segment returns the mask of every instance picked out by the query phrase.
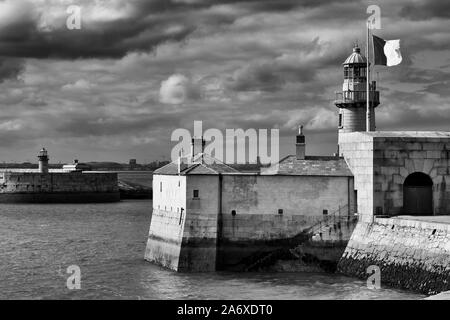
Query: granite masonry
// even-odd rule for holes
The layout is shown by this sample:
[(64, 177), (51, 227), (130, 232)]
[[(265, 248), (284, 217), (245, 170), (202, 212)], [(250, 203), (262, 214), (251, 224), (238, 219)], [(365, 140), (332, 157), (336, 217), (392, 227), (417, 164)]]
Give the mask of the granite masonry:
[(434, 293), (449, 289), (450, 277), (449, 269), (450, 245), (449, 223), (450, 205), (449, 171), (450, 165), (450, 132), (356, 132), (340, 134), (340, 150), (347, 161), (354, 175), (358, 206), (359, 222), (338, 265), (339, 272), (367, 279), (366, 268), (370, 265), (380, 266), (382, 283), (392, 286), (410, 289), (426, 293)]
[(426, 221), (418, 217), (404, 216), (396, 218), (376, 218), (372, 223), (359, 222), (339, 263), (338, 270), (345, 274), (356, 276), (364, 279), (368, 277), (367, 270), (369, 266), (374, 265), (380, 268), (381, 281), (383, 285), (408, 289), (426, 294), (433, 294), (444, 291), (450, 290), (450, 217), (446, 216), (435, 217), (432, 221), (429, 217)]

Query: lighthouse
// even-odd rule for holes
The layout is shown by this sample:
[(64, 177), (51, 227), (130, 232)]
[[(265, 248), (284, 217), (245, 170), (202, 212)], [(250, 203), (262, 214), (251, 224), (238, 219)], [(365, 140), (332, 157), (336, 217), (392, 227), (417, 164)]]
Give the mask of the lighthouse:
[[(353, 49), (352, 54), (343, 62), (344, 79), (342, 91), (336, 92), (335, 104), (339, 109), (339, 118), (338, 122), (339, 142), (341, 133), (361, 131), (374, 131), (376, 127), (375, 124), (375, 109), (379, 104), (379, 91), (376, 91), (376, 82), (372, 81), (369, 85), (369, 112), (367, 115), (367, 106), (366, 102), (367, 90), (367, 58), (361, 54), (360, 49), (357, 45)], [(369, 117), (370, 128), (366, 129), (366, 117)]]
[(48, 173), (48, 163), (49, 159), (47, 150), (44, 148), (43, 148), (39, 151), (38, 155), (39, 171), (41, 173)]

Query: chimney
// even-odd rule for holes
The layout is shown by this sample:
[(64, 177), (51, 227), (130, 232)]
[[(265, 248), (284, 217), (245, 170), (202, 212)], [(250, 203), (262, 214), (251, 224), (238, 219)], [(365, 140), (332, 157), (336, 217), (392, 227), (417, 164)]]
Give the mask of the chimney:
[(200, 137), (193, 137), (192, 140), (191, 147), (191, 151), (192, 159), (194, 159), (197, 155), (202, 154), (204, 153), (205, 141), (202, 136)]
[(305, 158), (305, 150), (306, 148), (305, 137), (303, 134), (303, 128), (302, 124), (299, 128), (299, 132), (297, 136), (296, 137), (296, 156), (297, 160), (304, 160)]

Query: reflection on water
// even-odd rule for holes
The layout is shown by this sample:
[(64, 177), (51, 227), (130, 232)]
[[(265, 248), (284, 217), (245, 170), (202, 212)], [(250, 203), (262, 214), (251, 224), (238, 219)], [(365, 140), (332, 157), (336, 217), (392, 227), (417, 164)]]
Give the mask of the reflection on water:
[[(376, 290), (367, 289), (364, 282), (341, 276), (325, 274), (279, 273), (232, 273), (226, 272), (214, 273), (180, 274), (162, 269), (143, 260), (150, 219), (151, 201), (132, 201), (106, 204), (42, 205), (15, 205), (0, 204), (0, 299), (24, 298), (29, 299), (419, 299), (421, 295), (388, 289)], [(71, 265), (78, 265), (81, 269), (81, 290), (67, 290), (66, 285), (66, 268)]]

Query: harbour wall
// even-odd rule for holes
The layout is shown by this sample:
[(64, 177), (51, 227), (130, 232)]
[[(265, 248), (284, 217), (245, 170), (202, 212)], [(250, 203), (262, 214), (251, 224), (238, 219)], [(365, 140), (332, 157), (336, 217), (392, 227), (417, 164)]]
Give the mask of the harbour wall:
[(68, 173), (56, 172), (45, 173), (31, 172), (0, 172), (0, 202), (6, 203), (9, 202), (15, 203), (52, 202), (82, 203), (87, 202), (108, 202), (119, 201), (120, 197), (116, 173), (90, 173), (72, 172)]
[(450, 290), (450, 224), (441, 222), (447, 217), (430, 217), (425, 221), (413, 218), (399, 218), (377, 218), (372, 222), (358, 222), (345, 251), (338, 265), (338, 271), (347, 275), (355, 276), (366, 280), (369, 275), (365, 272), (369, 266), (374, 265), (380, 267), (381, 283), (393, 287), (411, 290), (427, 294), (433, 294), (444, 291)]
[[(330, 214), (342, 208), (342, 214), (347, 216), (355, 202), (351, 177), (292, 177), (247, 175), (243, 175), (191, 175), (187, 176), (153, 175), (153, 211), (146, 251), (144, 259), (177, 271), (211, 271), (239, 267), (247, 257), (282, 248), (294, 247), (299, 244), (299, 236), (313, 226), (327, 218), (323, 210)], [(198, 191), (198, 196), (194, 197), (194, 190)]]

